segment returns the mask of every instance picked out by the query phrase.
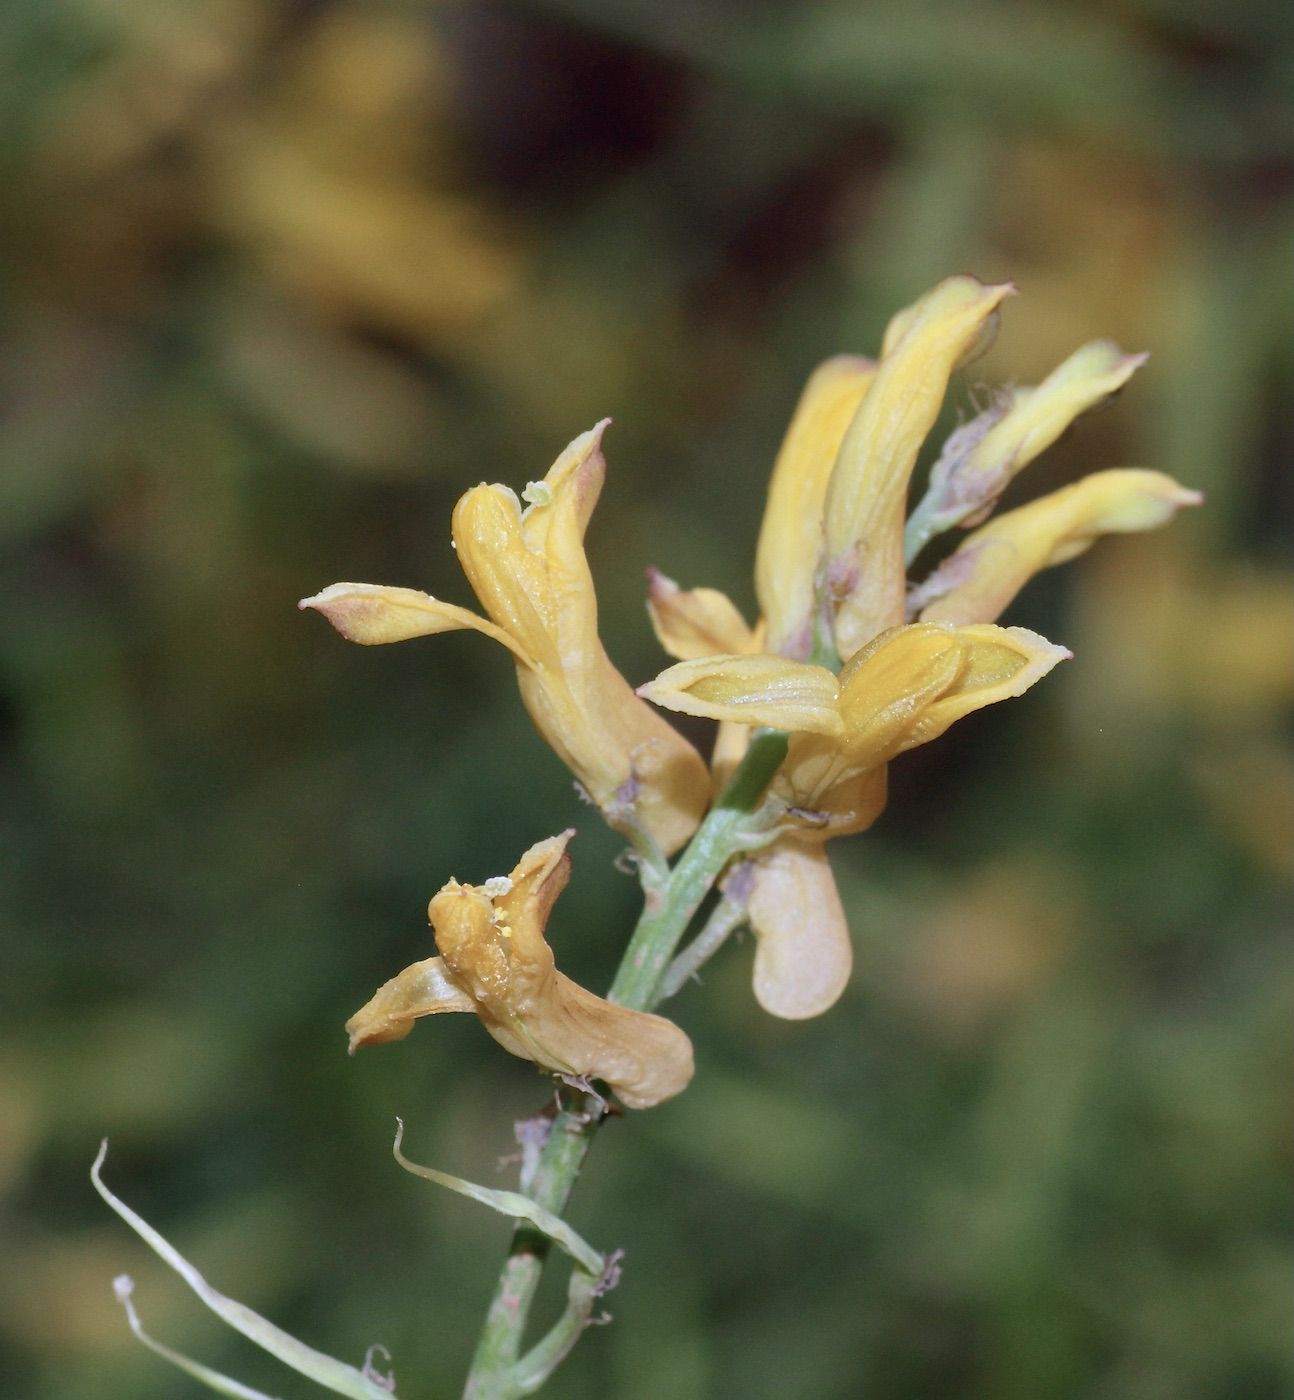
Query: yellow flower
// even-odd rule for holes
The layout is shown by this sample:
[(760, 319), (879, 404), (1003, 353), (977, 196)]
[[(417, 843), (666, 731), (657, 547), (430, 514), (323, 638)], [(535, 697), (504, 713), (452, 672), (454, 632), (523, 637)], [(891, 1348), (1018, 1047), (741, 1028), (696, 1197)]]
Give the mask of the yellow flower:
[[(983, 526), (923, 586), (908, 593), (904, 564), (907, 488), (919, 448), (938, 414), (950, 374), (984, 349), (995, 331), (999, 305), (1014, 289), (953, 276), (891, 320), (878, 362), (843, 356), (826, 362), (809, 380), (777, 461), (760, 538), (755, 584), (767, 624), (765, 646), (722, 593), (654, 582), (649, 607), (664, 649), (679, 660), (638, 693), (666, 708), (720, 720), (714, 768), (730, 773), (756, 725), (790, 732), (789, 751), (769, 790), (784, 812), (779, 837), (747, 862), (739, 886), (758, 940), (754, 986), (761, 1005), (784, 1018), (814, 1015), (832, 1005), (848, 980), (851, 956), (845, 918), (822, 844), (826, 838), (870, 826), (886, 804), (886, 764), (897, 752), (929, 741), (967, 712), (1023, 692), (1069, 653), (1029, 631), (989, 626), (1032, 573), (1082, 552), (1100, 532), (1153, 528), (1199, 497), (1156, 472), (1105, 472)], [(985, 517), (1015, 473), (1051, 444), (1077, 416), (1117, 391), (1144, 360), (1100, 340), (1082, 347), (1036, 388), (1012, 390), (950, 438), (906, 531), (909, 556), (939, 529)], [(840, 675), (808, 660), (831, 660), (832, 648), (846, 663)]]
[[(812, 650), (825, 503), (829, 480), (845, 434), (877, 372), (876, 362), (862, 357), (841, 355), (825, 361), (808, 379), (775, 463), (756, 553), (755, 574), (756, 593), (767, 624), (768, 648), (779, 655), (807, 661)], [(666, 645), (668, 653), (684, 660), (683, 654)], [(745, 649), (725, 645), (714, 650), (736, 651)]]
[(886, 765), (896, 754), (933, 740), (964, 714), (1022, 693), (1070, 653), (1025, 629), (921, 623), (890, 628), (852, 658), (839, 677), (824, 667), (773, 656), (717, 656), (678, 663), (639, 691), (665, 708), (696, 715), (792, 731), (788, 754), (770, 789), (787, 812), (785, 836), (751, 862), (754, 882), (747, 907), (759, 941), (755, 972), (756, 998), (771, 1013), (793, 1019), (816, 1015), (834, 1003), (847, 982), (852, 962), (848, 932), (822, 843), (831, 836), (864, 830), (879, 816), (886, 800)]
[(418, 1017), (445, 1012), (474, 1012), (494, 1039), (513, 1054), (553, 1073), (605, 1081), (629, 1108), (648, 1108), (683, 1091), (693, 1075), (692, 1046), (684, 1031), (663, 1017), (618, 1006), (584, 989), (556, 970), (544, 932), (551, 909), (569, 879), (570, 861), (565, 849), (572, 830), (532, 846), (511, 873), (478, 887), (449, 881), (432, 900), (428, 911), (441, 955), (412, 965), (386, 984), (346, 1025), (352, 1049), (404, 1038)]
[(984, 349), (995, 328), (998, 305), (1015, 290), (1010, 284), (984, 286), (969, 276), (950, 277), (893, 319), (888, 327), (878, 368), (843, 439), (828, 484), (825, 506), (825, 585), (835, 609), (833, 625), (836, 650), (846, 660), (880, 632), (904, 620), (905, 579), (903, 541), (908, 485), (919, 449), (938, 416), (951, 372)]
[(924, 620), (957, 623), (994, 621), (1028, 580), (1040, 570), (1071, 560), (1088, 549), (1101, 534), (1135, 532), (1158, 528), (1169, 522), (1181, 507), (1201, 504), (1202, 493), (1184, 488), (1164, 473), (1142, 469), (1116, 469), (1093, 473), (1078, 482), (992, 520), (974, 533), (909, 598), (909, 608)]
[(931, 536), (957, 524), (976, 525), (985, 520), (1012, 479), (1063, 433), (1078, 416), (1111, 398), (1149, 357), (1144, 354), (1126, 355), (1111, 341), (1096, 341), (1079, 348), (1036, 388), (1019, 387), (1000, 392), (988, 409), (951, 434), (931, 471), (928, 490), (909, 518), (905, 532), (905, 553), (911, 561)]
[(582, 540), (603, 481), (606, 466), (599, 446), (605, 422), (571, 442), (544, 479), (526, 489), (527, 509), (505, 485), (479, 485), (462, 496), (453, 515), (453, 542), (461, 565), (491, 620), (416, 591), (351, 583), (336, 584), (300, 604), (323, 612), (342, 635), (361, 644), (379, 644), (469, 627), (493, 637), (513, 652), (523, 702), (543, 736), (573, 772), (613, 826), (638, 822), (668, 855), (692, 835), (709, 802), (710, 784), (703, 759), (676, 730), (639, 700), (606, 655), (598, 636), (596, 599)]

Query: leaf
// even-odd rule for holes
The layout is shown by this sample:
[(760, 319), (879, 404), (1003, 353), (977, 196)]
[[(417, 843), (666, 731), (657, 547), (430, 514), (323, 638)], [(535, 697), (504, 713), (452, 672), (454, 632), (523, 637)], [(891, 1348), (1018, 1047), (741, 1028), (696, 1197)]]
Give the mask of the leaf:
[(246, 1306), (218, 1292), (203, 1277), (165, 1238), (107, 1188), (100, 1175), (108, 1144), (104, 1138), (90, 1173), (92, 1182), (102, 1198), (147, 1244), (185, 1280), (202, 1301), (226, 1323), (294, 1369), (328, 1389), (354, 1400), (392, 1400), (392, 1391), (376, 1383), (358, 1369), (314, 1349), (285, 1332)]
[(392, 1149), (396, 1162), (407, 1171), (475, 1200), (509, 1217), (525, 1219), (556, 1244), (585, 1272), (598, 1278), (604, 1270), (606, 1261), (564, 1221), (529, 1198), (519, 1193), (486, 1188), (451, 1175), (412, 1162), (403, 1155), (401, 1149), (404, 1127), (402, 1120), (397, 1118), (397, 1132)]

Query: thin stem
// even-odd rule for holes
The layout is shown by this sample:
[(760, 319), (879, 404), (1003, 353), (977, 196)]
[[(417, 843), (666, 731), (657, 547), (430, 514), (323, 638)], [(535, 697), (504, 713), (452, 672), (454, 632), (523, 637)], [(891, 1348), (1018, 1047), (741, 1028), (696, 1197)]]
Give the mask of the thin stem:
[[(696, 910), (733, 855), (763, 840), (750, 819), (787, 750), (787, 734), (763, 729), (754, 735), (746, 756), (666, 880), (647, 884), (644, 910), (613, 984), (609, 998), (630, 1009), (647, 1009), (659, 1000), (661, 979)], [(514, 1400), (539, 1384), (532, 1361), (545, 1342), (522, 1359), (521, 1344), (530, 1310), (551, 1242), (531, 1227), (522, 1225), (515, 1232), (477, 1345), (463, 1400)], [(568, 1200), (601, 1117), (601, 1101), (588, 1094), (574, 1108), (564, 1107), (556, 1116), (527, 1193), (544, 1208), (560, 1215)]]
[(706, 962), (713, 956), (727, 939), (748, 918), (748, 909), (744, 903), (734, 901), (725, 895), (714, 909), (700, 932), (670, 963), (661, 981), (659, 999), (663, 1001), (675, 995), (698, 970)]

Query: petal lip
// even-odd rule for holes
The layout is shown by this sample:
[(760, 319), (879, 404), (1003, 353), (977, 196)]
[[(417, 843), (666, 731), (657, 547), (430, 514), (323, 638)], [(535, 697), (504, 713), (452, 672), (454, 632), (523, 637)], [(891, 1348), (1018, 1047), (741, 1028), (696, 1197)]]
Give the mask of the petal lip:
[(415, 589), (340, 581), (297, 603), (298, 609), (319, 611), (344, 638), (361, 645), (380, 645), (449, 631), (476, 630), (506, 646), (520, 662), (532, 667), (535, 663), (527, 650), (506, 630), (463, 607), (443, 602)]
[(844, 732), (839, 710), (839, 681), (827, 668), (764, 653), (744, 655), (721, 655), (677, 663), (637, 690), (639, 695), (666, 709), (707, 718), (838, 737)]
[(960, 625), (994, 621), (1036, 573), (1079, 556), (1103, 534), (1136, 532), (1163, 527), (1181, 508), (1202, 504), (1202, 493), (1184, 487), (1165, 474), (1141, 468), (1119, 468), (1094, 473), (991, 520), (966, 538), (959, 549), (910, 594), (909, 605), (922, 619)]

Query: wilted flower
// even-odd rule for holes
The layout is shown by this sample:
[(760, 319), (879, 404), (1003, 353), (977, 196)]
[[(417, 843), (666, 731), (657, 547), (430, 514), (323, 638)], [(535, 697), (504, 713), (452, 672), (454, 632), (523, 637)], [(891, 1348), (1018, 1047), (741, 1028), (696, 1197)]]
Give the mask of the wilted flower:
[(703, 759), (673, 727), (640, 700), (608, 659), (598, 637), (596, 599), (582, 540), (604, 480), (605, 464), (600, 447), (605, 422), (571, 442), (542, 481), (527, 487), (525, 510), (509, 487), (483, 484), (465, 493), (453, 515), (453, 539), (458, 559), (490, 619), (409, 589), (340, 582), (300, 604), (321, 611), (345, 637), (362, 644), (379, 644), (468, 627), (487, 634), (513, 651), (523, 701), (540, 732), (573, 772), (613, 826), (639, 823), (667, 855), (680, 847), (694, 831), (709, 801), (710, 785)]
[(479, 887), (449, 881), (432, 900), (428, 909), (440, 955), (412, 965), (381, 987), (370, 1001), (346, 1023), (352, 1049), (404, 1038), (418, 1017), (445, 1012), (474, 1012), (495, 1040), (511, 1053), (555, 1074), (605, 1081), (629, 1108), (648, 1108), (683, 1091), (693, 1075), (692, 1045), (684, 1032), (663, 1017), (618, 1006), (584, 989), (558, 971), (543, 932), (552, 908), (569, 879), (568, 832), (530, 847), (509, 877), (499, 877)]
[[(1014, 289), (954, 276), (892, 320), (877, 363), (852, 356), (829, 360), (809, 379), (776, 464), (760, 539), (755, 582), (767, 625), (767, 651), (724, 595), (653, 579), (649, 605), (661, 644), (679, 661), (638, 692), (663, 707), (722, 721), (716, 752), (729, 772), (757, 725), (790, 733), (788, 753), (769, 790), (783, 811), (779, 838), (748, 862), (741, 888), (756, 936), (755, 989), (762, 1006), (795, 1019), (830, 1007), (847, 983), (852, 961), (847, 926), (823, 846), (826, 837), (867, 828), (886, 804), (886, 764), (894, 755), (937, 737), (961, 715), (1025, 691), (1070, 653), (1030, 631), (990, 625), (1033, 573), (1081, 553), (1100, 533), (1153, 528), (1201, 497), (1156, 472), (1126, 470), (1100, 473), (983, 526), (922, 587), (907, 591), (904, 518), (910, 475), (923, 439), (937, 417), (950, 374), (985, 348), (995, 330), (999, 303)], [(1143, 361), (1102, 340), (1081, 348), (1036, 389), (1013, 389), (949, 439), (924, 500), (908, 523), (909, 557), (936, 531), (987, 515), (1013, 475), (1055, 440), (1076, 416), (1116, 392)]]

